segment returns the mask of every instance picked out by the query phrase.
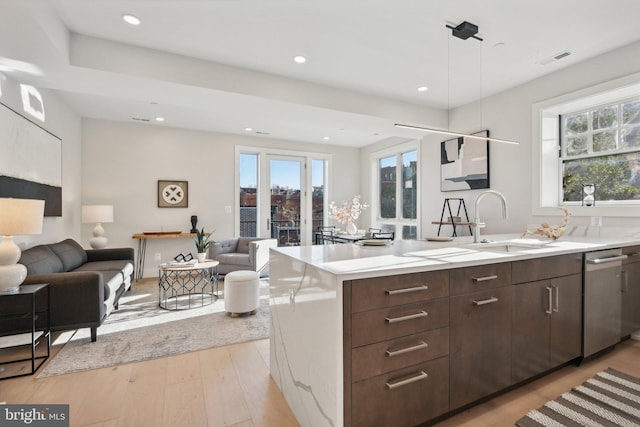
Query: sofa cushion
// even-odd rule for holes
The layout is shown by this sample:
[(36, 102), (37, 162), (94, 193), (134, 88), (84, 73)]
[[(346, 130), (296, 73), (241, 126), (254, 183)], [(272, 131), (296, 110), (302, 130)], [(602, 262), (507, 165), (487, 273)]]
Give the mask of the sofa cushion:
[(37, 275), (59, 273), (63, 272), (63, 263), (49, 247), (45, 245), (39, 245), (23, 251), (19, 262), (27, 267), (27, 275)]
[(51, 250), (58, 256), (62, 262), (64, 271), (68, 272), (77, 268), (88, 261), (86, 252), (78, 243), (71, 239), (67, 239), (55, 244), (48, 245)]
[[(126, 260), (111, 260), (107, 261), (100, 261), (88, 262), (74, 269), (73, 271), (116, 271), (121, 272), (124, 274), (131, 274), (133, 267), (130, 261)], [(108, 280), (108, 277), (105, 276), (105, 279)]]
[(250, 238), (239, 238), (236, 250), (237, 251), (235, 252), (248, 254), (249, 252), (249, 246), (251, 241), (256, 239)]
[(221, 264), (228, 264), (244, 266), (250, 267), (251, 265), (248, 254), (236, 253), (227, 253), (225, 254), (221, 254), (216, 257), (216, 260)]

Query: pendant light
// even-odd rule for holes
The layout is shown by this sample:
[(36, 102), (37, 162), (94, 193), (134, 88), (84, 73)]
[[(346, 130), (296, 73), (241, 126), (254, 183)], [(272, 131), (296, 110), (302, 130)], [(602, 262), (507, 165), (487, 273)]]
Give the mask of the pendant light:
[[(483, 140), (491, 141), (500, 143), (515, 144), (520, 144), (517, 141), (499, 138), (476, 135), (428, 127), (397, 123), (396, 122), (395, 127), (445, 135), (449, 136)], [(445, 26), (452, 31), (452, 36), (465, 40), (472, 38), (481, 42), (484, 40), (477, 36), (478, 28), (477, 26), (471, 23), (464, 21), (464, 22), (455, 27), (448, 25)], [(482, 92), (480, 95), (480, 102), (482, 102)], [(448, 72), (448, 79), (450, 79), (449, 74), (449, 69)], [(482, 110), (481, 112), (481, 123), (482, 121)], [(448, 106), (448, 112), (450, 109), (449, 104)], [(482, 64), (480, 64), (480, 68), (482, 68)], [(482, 73), (482, 69), (480, 69), (480, 73)], [(450, 92), (449, 87), (447, 92)]]

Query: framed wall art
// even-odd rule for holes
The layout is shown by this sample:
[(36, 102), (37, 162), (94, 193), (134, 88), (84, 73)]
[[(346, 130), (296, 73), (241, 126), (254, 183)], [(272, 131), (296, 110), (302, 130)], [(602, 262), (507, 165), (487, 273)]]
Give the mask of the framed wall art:
[(158, 180), (158, 208), (184, 208), (188, 207), (188, 181), (162, 180)]
[[(463, 137), (453, 139), (441, 142), (441, 191), (457, 191), (490, 188), (489, 171), (489, 140)], [(489, 130), (485, 130), (472, 135), (479, 135), (489, 138)]]
[(44, 216), (62, 217), (62, 140), (33, 121), (0, 102), (0, 197), (45, 200), (45, 207)]

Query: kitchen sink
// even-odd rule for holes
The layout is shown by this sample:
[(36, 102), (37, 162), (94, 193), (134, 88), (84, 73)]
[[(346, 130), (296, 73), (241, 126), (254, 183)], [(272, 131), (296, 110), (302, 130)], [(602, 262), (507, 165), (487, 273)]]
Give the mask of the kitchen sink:
[(474, 250), (509, 253), (515, 253), (528, 250), (544, 248), (547, 242), (531, 239), (513, 239), (515, 240), (499, 241), (476, 243), (465, 246), (468, 248)]

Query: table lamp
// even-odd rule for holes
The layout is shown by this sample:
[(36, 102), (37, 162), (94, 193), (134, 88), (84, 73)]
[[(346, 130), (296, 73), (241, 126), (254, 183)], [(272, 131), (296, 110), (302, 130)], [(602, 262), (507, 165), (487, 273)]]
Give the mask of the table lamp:
[(113, 205), (86, 205), (82, 207), (82, 223), (96, 223), (92, 233), (93, 236), (90, 240), (90, 246), (94, 249), (99, 249), (107, 247), (108, 240), (104, 235), (104, 230), (101, 223), (112, 223), (114, 218), (113, 213)]
[(0, 198), (0, 233), (3, 237), (0, 243), (0, 293), (18, 293), (20, 284), (26, 279), (27, 269), (24, 265), (18, 263), (21, 256), (21, 249), (14, 243), (13, 235), (33, 235), (42, 234), (44, 213), (44, 200)]

